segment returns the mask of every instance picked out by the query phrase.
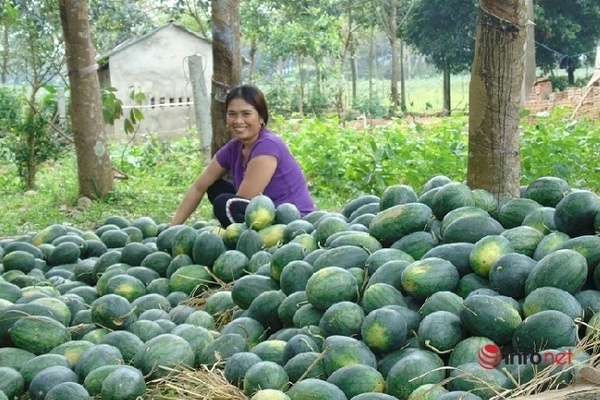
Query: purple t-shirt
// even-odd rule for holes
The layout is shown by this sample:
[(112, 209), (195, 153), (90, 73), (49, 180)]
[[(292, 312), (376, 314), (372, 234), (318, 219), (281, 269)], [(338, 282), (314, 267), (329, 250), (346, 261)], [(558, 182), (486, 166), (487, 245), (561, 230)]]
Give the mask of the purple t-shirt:
[[(282, 139), (266, 128), (263, 128), (260, 132), (257, 140), (253, 145), (248, 158), (248, 162), (257, 156), (268, 155), (275, 156), (278, 160), (275, 172), (271, 180), (262, 193), (272, 199), (276, 206), (285, 203), (291, 203), (295, 205), (303, 216), (316, 209), (307, 186), (306, 180), (299, 165)], [(245, 174), (246, 166), (242, 165), (242, 155), (243, 143), (239, 140), (234, 138), (216, 152), (216, 159), (223, 168), (230, 171), (234, 187), (238, 190)]]

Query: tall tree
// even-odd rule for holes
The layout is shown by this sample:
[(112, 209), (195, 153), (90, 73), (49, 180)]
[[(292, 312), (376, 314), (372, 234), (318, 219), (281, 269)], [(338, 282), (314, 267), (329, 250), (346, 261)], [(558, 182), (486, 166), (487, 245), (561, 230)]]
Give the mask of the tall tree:
[(248, 80), (251, 84), (254, 80), (256, 69), (256, 58), (260, 44), (268, 42), (268, 33), (270, 21), (270, 15), (273, 11), (270, 5), (264, 1), (260, 0), (247, 0), (240, 4), (241, 25), (241, 32), (242, 38), (249, 42), (248, 61)]
[(573, 0), (569, 1), (555, 0), (538, 0), (534, 2), (536, 26), (535, 31), (535, 38), (537, 45), (536, 58), (537, 64), (545, 73), (549, 73), (559, 64), (567, 70), (569, 84), (574, 84), (574, 72), (579, 65), (579, 56), (585, 54), (593, 58), (597, 42), (600, 38), (600, 3), (596, 0)]
[[(269, 61), (275, 65), (282, 62), (289, 61), (293, 65), (298, 77), (298, 83), (296, 87), (298, 113), (303, 117), (308, 80), (311, 75), (316, 78), (315, 91), (320, 91), (323, 78), (321, 71), (327, 69), (327, 76), (335, 79), (340, 71), (338, 67), (331, 68), (331, 58), (338, 54), (341, 47), (341, 33), (342, 29), (338, 15), (333, 15), (331, 5), (316, 1), (283, 0), (275, 2), (277, 6), (273, 6), (274, 13), (269, 24), (267, 48)], [(320, 93), (312, 93), (316, 96)]]
[(101, 0), (88, 0), (88, 12), (90, 19), (93, 23), (90, 27), (92, 42), (97, 53), (101, 55), (111, 50), (119, 44), (142, 33), (155, 28), (159, 22), (159, 16), (164, 12), (164, 8), (159, 10), (155, 2), (149, 3), (148, 0), (139, 0), (134, 2), (126, 0), (113, 0), (109, 1)]
[[(204, 37), (210, 37), (211, 31), (211, 17), (212, 19), (211, 3), (215, 3), (208, 0), (160, 0), (162, 8), (166, 10), (170, 18), (176, 18), (182, 21), (186, 26), (191, 25)], [(128, 4), (132, 3), (125, 0)], [(186, 22), (191, 19), (190, 23)]]
[(474, 51), (478, 0), (420, 0), (416, 4), (404, 27), (404, 36), (406, 41), (429, 59), (443, 74), (443, 97), (444, 111), (448, 116), (451, 112), (451, 74), (456, 74), (468, 70), (472, 64)]
[(7, 62), (7, 71), (13, 81), (26, 84), (29, 91), (25, 129), (18, 133), (19, 137), (18, 153), (20, 175), (25, 179), (27, 189), (34, 189), (36, 173), (42, 162), (46, 160), (41, 149), (45, 138), (44, 133), (35, 122), (39, 111), (36, 104), (40, 90), (57, 76), (63, 64), (62, 48), (57, 33), (59, 24), (58, 11), (55, 1), (44, 1), (34, 2), (22, 0), (12, 1), (13, 10), (8, 12), (12, 17), (19, 16), (13, 22), (14, 30), (11, 34), (11, 49), (10, 58)]
[(0, 83), (6, 83), (8, 72), (8, 65), (10, 58), (10, 49), (9, 44), (10, 30), (18, 22), (18, 10), (7, 0), (5, 0), (0, 11), (1, 39), (1, 44), (2, 42), (0, 53), (1, 57), (0, 68)]
[(390, 44), (390, 55), (391, 59), (390, 76), (390, 96), (392, 104), (391, 114), (395, 114), (400, 108), (403, 112), (406, 106), (401, 104), (398, 87), (398, 73), (399, 69), (398, 58), (398, 33), (399, 27), (398, 16), (398, 12), (401, 0), (371, 0), (372, 4)]
[(115, 184), (109, 155), (107, 139), (102, 111), (102, 104), (94, 50), (91, 43), (86, 0), (59, 0), (60, 15), (64, 36), (65, 50), (71, 93), (70, 113), (77, 156), (79, 194), (93, 199), (105, 197)]
[(231, 139), (226, 127), (226, 115), (225, 98), (228, 90), (241, 82), (240, 24), (239, 9), (239, 0), (212, 0), (212, 7), (213, 66), (212, 93), (211, 106), (211, 116), (213, 136), (211, 150), (213, 154)]
[(507, 0), (500, 2), (493, 0), (480, 0), (477, 24), (476, 44), (470, 84), (469, 117), (469, 152), (467, 174), (467, 183), (470, 187), (486, 189), (501, 199), (508, 197), (518, 197), (520, 189), (520, 172), (519, 129), (521, 98), (525, 66), (525, 47), (528, 19), (527, 0)]

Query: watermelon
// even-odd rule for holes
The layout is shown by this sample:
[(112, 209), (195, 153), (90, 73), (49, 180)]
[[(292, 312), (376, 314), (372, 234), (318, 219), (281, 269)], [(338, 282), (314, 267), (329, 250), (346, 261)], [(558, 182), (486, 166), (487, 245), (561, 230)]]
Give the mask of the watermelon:
[(146, 394), (146, 389), (147, 389), (144, 377), (139, 370), (130, 366), (121, 366), (108, 373), (102, 383), (100, 394), (102, 399), (111, 400), (134, 400)]
[(462, 305), (463, 298), (453, 292), (447, 291), (439, 291), (426, 298), (419, 311), (420, 315), (424, 317), (436, 311), (448, 311), (458, 316)]
[(555, 231), (546, 235), (538, 244), (532, 258), (537, 261), (555, 250), (559, 249), (563, 243), (570, 239), (570, 236), (562, 232)]
[(424, 230), (427, 225), (433, 217), (432, 210), (425, 204), (414, 202), (394, 206), (378, 213), (371, 222), (369, 229), (369, 233), (383, 244), (384, 246), (389, 245), (404, 236), (410, 233)]
[(414, 232), (404, 236), (392, 244), (390, 248), (398, 249), (410, 255), (413, 259), (418, 260), (422, 258), (427, 252), (436, 247), (439, 243), (437, 236), (431, 232), (423, 231), (418, 232)]
[(380, 372), (371, 366), (360, 364), (354, 364), (342, 367), (334, 372), (327, 378), (327, 382), (332, 383), (343, 391), (347, 398), (350, 399), (362, 393), (383, 393), (385, 389), (385, 380)]
[(421, 347), (439, 354), (443, 354), (450, 353), (460, 341), (464, 339), (466, 335), (459, 316), (453, 313), (446, 311), (435, 311), (423, 317), (418, 329), (417, 334)]
[(61, 323), (47, 316), (24, 316), (16, 321), (9, 330), (10, 338), (16, 347), (27, 351), (37, 355), (47, 353), (56, 347), (71, 340), (71, 335), (68, 329)]
[(418, 201), (418, 197), (416, 193), (412, 187), (407, 185), (401, 184), (392, 185), (385, 188), (381, 196), (379, 204), (379, 210), (382, 211), (396, 205), (409, 203), (413, 203)]
[(267, 196), (261, 194), (251, 199), (246, 208), (245, 213), (245, 222), (248, 227), (257, 231), (266, 228), (274, 223), (276, 216), (276, 207), (272, 200)]
[(498, 221), (490, 216), (484, 215), (469, 215), (458, 218), (447, 226), (442, 235), (442, 241), (445, 243), (455, 243), (460, 242), (475, 243), (484, 237), (490, 235), (500, 235), (505, 229)]
[(75, 382), (62, 382), (55, 386), (46, 393), (44, 399), (53, 400), (86, 400), (91, 399), (91, 396), (83, 386)]
[(261, 361), (249, 367), (244, 376), (243, 388), (246, 395), (251, 396), (260, 389), (269, 389), (286, 390), (289, 383), (289, 377), (282, 366), (272, 361)]
[(421, 190), (421, 195), (435, 188), (438, 188), (443, 186), (448, 183), (451, 183), (452, 181), (450, 178), (444, 175), (435, 175), (427, 180), (427, 181), (423, 186)]
[(315, 229), (313, 224), (303, 219), (292, 221), (285, 225), (284, 232), (284, 243), (287, 243), (291, 241), (297, 236), (304, 234), (311, 234)]
[(450, 262), (440, 258), (430, 257), (413, 262), (402, 271), (401, 281), (405, 292), (417, 299), (423, 300), (437, 291), (455, 291), (459, 283), (460, 278), (456, 267)]
[(194, 240), (192, 247), (192, 253), (191, 257), (195, 264), (202, 265), (211, 268), (218, 257), (227, 250), (227, 249), (221, 237), (215, 232), (204, 231), (198, 234)]
[(554, 217), (555, 209), (551, 207), (541, 207), (531, 211), (530, 213), (526, 215), (522, 223), (523, 226), (529, 226), (534, 228), (546, 235), (556, 230), (556, 227), (554, 221)]
[(319, 351), (319, 344), (311, 337), (307, 335), (298, 333), (294, 335), (286, 341), (283, 342), (284, 344), (281, 360), (283, 365), (284, 365), (290, 360), (299, 354), (307, 352), (315, 352)]
[(336, 215), (326, 215), (319, 220), (315, 230), (313, 233), (318, 245), (324, 246), (328, 238), (336, 233), (345, 231), (349, 228), (349, 223), (344, 219)]
[(411, 352), (397, 361), (389, 371), (387, 375), (387, 382), (386, 393), (400, 399), (407, 400), (411, 393), (420, 386), (424, 384), (439, 384), (445, 377), (445, 372), (439, 368), (445, 366), (441, 358), (434, 352), (419, 349)]
[(125, 297), (115, 294), (107, 294), (95, 300), (91, 305), (91, 315), (93, 323), (99, 327), (103, 327), (116, 330), (121, 329), (125, 329), (134, 321), (134, 309), (132, 305)]
[(532, 211), (542, 207), (543, 206), (533, 200), (526, 198), (510, 198), (503, 202), (499, 207), (496, 213), (497, 220), (507, 229), (513, 228), (521, 225), (526, 216)]
[(405, 344), (408, 334), (406, 321), (401, 313), (391, 308), (381, 308), (372, 311), (366, 315), (360, 329), (362, 339), (372, 351), (379, 354), (390, 352), (399, 348)]
[(273, 389), (263, 389), (255, 392), (255, 393), (250, 400), (290, 400), (289, 396), (288, 396), (283, 392), (279, 390)]
[(295, 204), (289, 203), (282, 203), (276, 207), (275, 224), (288, 224), (293, 221), (301, 219), (301, 214)]
[(570, 316), (560, 311), (554, 310), (544, 310), (536, 313), (524, 319), (515, 331), (512, 340), (513, 348), (520, 352), (537, 352), (547, 349), (555, 349), (565, 346), (576, 346), (578, 339), (578, 327)]
[(309, 263), (303, 260), (295, 260), (286, 264), (281, 272), (280, 279), (280, 284), (282, 292), (289, 296), (292, 293), (305, 290), (307, 281), (313, 275), (313, 266)]
[(365, 343), (354, 338), (344, 336), (334, 335), (326, 338), (323, 343), (322, 347), (323, 355), (323, 359), (325, 370), (328, 376), (339, 369), (347, 365), (360, 364), (376, 367), (376, 356)]
[(76, 364), (74, 364), (74, 370), (81, 381), (84, 380), (89, 373), (99, 367), (106, 365), (119, 365), (125, 363), (119, 349), (113, 346), (106, 344), (96, 344), (83, 350)]
[(270, 267), (270, 274), (272, 278), (279, 282), (284, 267), (289, 263), (296, 260), (302, 260), (306, 254), (306, 248), (299, 243), (290, 242), (283, 245), (274, 251), (271, 258)]
[(31, 399), (36, 400), (41, 400), (45, 399), (48, 392), (54, 387), (62, 383), (67, 382), (77, 383), (77, 376), (72, 369), (62, 366), (51, 366), (40, 372), (36, 375), (32, 379), (28, 389), (28, 393)]
[(170, 369), (174, 369), (184, 367), (193, 367), (195, 359), (194, 351), (186, 340), (174, 334), (166, 333), (155, 337), (144, 343), (138, 350), (134, 358), (134, 366), (143, 372), (143, 374), (153, 379), (166, 376), (170, 373)]
[(509, 296), (518, 300), (525, 298), (525, 284), (529, 275), (536, 265), (536, 261), (526, 255), (517, 253), (508, 253), (501, 256), (495, 260), (489, 272), (489, 284), (492, 289), (503, 295)]
[(526, 188), (525, 193), (526, 198), (533, 200), (542, 205), (548, 207), (554, 207), (567, 195), (572, 191), (568, 183), (563, 178), (548, 176), (540, 177), (531, 182)]
[(323, 361), (319, 352), (313, 352), (310, 351), (301, 353), (294, 356), (284, 364), (284, 369), (288, 375), (291, 383), (296, 383), (300, 378), (307, 379), (313, 378), (318, 379), (325, 379), (326, 375)]
[(567, 234), (572, 237), (584, 235), (594, 235), (594, 219), (600, 208), (600, 201), (598, 197), (595, 193), (584, 190), (580, 191), (572, 191), (561, 200), (555, 207), (554, 222), (557, 230)]
[(522, 305), (522, 309), (524, 317), (528, 317), (539, 312), (546, 310), (555, 310), (560, 311), (570, 316), (573, 320), (583, 318), (584, 315), (582, 306), (576, 298), (571, 294), (561, 289), (552, 287), (541, 287), (531, 292), (524, 300)]
[(343, 391), (333, 384), (325, 381), (314, 378), (310, 378), (308, 379), (304, 379), (293, 386), (287, 393), (291, 400), (311, 400), (315, 399), (324, 400), (348, 400)]
[(407, 308), (408, 304), (402, 292), (389, 284), (383, 283), (373, 283), (365, 289), (360, 303), (365, 312), (367, 313), (388, 305), (403, 306)]
[(331, 305), (330, 307), (326, 309), (319, 322), (319, 327), (325, 336), (340, 335), (349, 337), (358, 335), (361, 330), (361, 326), (365, 317), (365, 313), (362, 307), (355, 302), (347, 301), (341, 301)]
[(456, 344), (449, 357), (447, 363), (448, 366), (455, 368), (462, 364), (474, 362), (479, 362), (481, 356), (480, 352), (485, 346), (490, 345), (496, 346), (492, 340), (488, 338), (479, 336), (469, 336)]
[(463, 391), (471, 393), (484, 399), (490, 399), (498, 393), (504, 392), (511, 384), (509, 379), (504, 373), (497, 369), (488, 369), (484, 368), (477, 362), (473, 362), (457, 366), (450, 374), (450, 379), (448, 385), (448, 389), (452, 391)]
[(519, 311), (507, 302), (497, 297), (480, 294), (468, 296), (463, 302), (460, 314), (461, 323), (468, 332), (472, 335), (485, 337), (489, 338), (499, 345), (507, 344), (512, 340), (513, 334), (522, 321)]
[(413, 391), (408, 398), (408, 400), (415, 400), (419, 399), (424, 400), (438, 400), (441, 395), (448, 393), (448, 390), (438, 384), (425, 384), (420, 386)]
[(495, 261), (503, 255), (514, 252), (514, 247), (510, 240), (501, 235), (489, 235), (482, 238), (476, 242), (469, 256), (469, 263), (473, 271), (484, 278), (488, 278), (491, 268)]
[(466, 184), (458, 182), (450, 182), (439, 189), (433, 198), (431, 208), (435, 217), (441, 221), (447, 213), (455, 209), (466, 206), (474, 206), (474, 199), (470, 188)]
[(539, 287), (548, 286), (559, 288), (568, 292), (574, 294), (581, 290), (587, 279), (588, 273), (588, 268), (586, 258), (576, 251), (568, 249), (559, 249), (542, 258), (531, 271), (525, 283), (525, 291), (527, 295)]
[(492, 213), (496, 211), (499, 203), (495, 195), (484, 189), (478, 188), (472, 190), (472, 193), (474, 201), (474, 206), (482, 209), (489, 213)]
[(358, 283), (356, 279), (348, 270), (338, 267), (326, 267), (315, 272), (308, 280), (306, 286), (306, 293), (309, 303), (319, 310), (325, 311), (332, 305), (341, 301), (356, 301), (358, 298)]
[(232, 384), (238, 387), (242, 387), (245, 374), (248, 369), (253, 365), (262, 361), (258, 355), (247, 351), (235, 353), (227, 359), (223, 372), (226, 379)]

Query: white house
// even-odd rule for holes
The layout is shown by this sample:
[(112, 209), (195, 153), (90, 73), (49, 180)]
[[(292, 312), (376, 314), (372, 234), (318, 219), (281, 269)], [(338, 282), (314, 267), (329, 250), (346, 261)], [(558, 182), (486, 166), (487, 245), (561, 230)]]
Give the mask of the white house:
[[(136, 106), (130, 98), (131, 91), (142, 92), (146, 97), (145, 103), (140, 108), (144, 116), (139, 128), (139, 133), (155, 133), (162, 136), (175, 135), (187, 132), (191, 128), (195, 128), (195, 113), (193, 105), (193, 94), (187, 59), (194, 55), (202, 56), (205, 88), (210, 93), (213, 67), (212, 56), (212, 45), (208, 40), (175, 23), (169, 23), (123, 43), (99, 59), (99, 79), (101, 87), (113, 87), (117, 89), (116, 95), (123, 102), (124, 114), (128, 115), (132, 106)], [(124, 134), (123, 119), (116, 121), (114, 125), (107, 127), (107, 134)]]

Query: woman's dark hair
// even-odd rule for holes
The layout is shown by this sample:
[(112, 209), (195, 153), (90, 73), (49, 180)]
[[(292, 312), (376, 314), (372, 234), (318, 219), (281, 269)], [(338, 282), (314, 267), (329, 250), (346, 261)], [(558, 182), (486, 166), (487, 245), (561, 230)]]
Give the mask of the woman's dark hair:
[(252, 85), (244, 84), (232, 88), (228, 93), (225, 100), (226, 108), (227, 109), (231, 101), (236, 98), (241, 98), (245, 101), (253, 106), (257, 111), (259, 115), (263, 120), (265, 125), (268, 123), (269, 113), (265, 97), (261, 90)]

